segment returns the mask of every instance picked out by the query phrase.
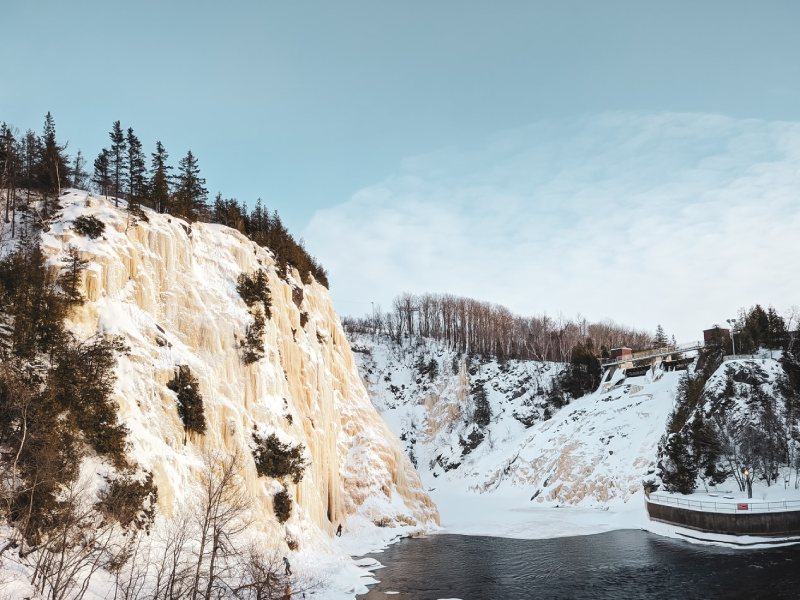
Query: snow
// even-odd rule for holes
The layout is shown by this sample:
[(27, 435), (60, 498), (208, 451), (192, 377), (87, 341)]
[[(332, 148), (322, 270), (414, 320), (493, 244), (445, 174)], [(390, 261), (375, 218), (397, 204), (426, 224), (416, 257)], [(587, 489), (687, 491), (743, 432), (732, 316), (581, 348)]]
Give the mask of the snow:
[[(642, 481), (654, 472), (657, 447), (674, 403), (675, 390), (681, 373), (657, 369), (641, 377), (622, 380), (618, 374), (597, 391), (576, 400), (545, 418), (546, 394), (561, 365), (529, 361), (507, 361), (504, 365), (492, 360), (472, 366), (473, 374), (462, 364), (457, 373), (448, 366), (461, 358), (432, 341), (407, 342), (405, 348), (386, 338), (362, 335), (352, 338), (358, 363), (374, 403), (395, 434), (406, 441), (406, 451), (414, 456), (423, 481), (439, 505), (445, 527), (453, 506), (469, 505), (471, 496), (507, 498), (519, 508), (569, 506), (627, 512), (629, 506), (642, 507)], [(460, 442), (470, 430), (471, 405), (470, 390), (476, 381), (484, 381), (493, 417), (484, 431), (485, 439), (473, 450), (466, 453)], [(432, 358), (440, 362), (439, 375), (431, 381), (418, 376), (415, 366)], [(529, 428), (515, 416), (524, 414), (530, 424)]]

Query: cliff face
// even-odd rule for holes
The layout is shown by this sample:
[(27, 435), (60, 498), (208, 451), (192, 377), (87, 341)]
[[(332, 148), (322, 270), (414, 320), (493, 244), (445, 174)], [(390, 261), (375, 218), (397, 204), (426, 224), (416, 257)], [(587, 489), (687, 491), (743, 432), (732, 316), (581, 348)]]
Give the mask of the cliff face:
[[(548, 403), (548, 391), (563, 365), (530, 361), (468, 360), (435, 341), (420, 339), (399, 345), (385, 336), (352, 335), (357, 362), (378, 410), (405, 444), (407, 453), (414, 459), (425, 484), (432, 487), (444, 513), (457, 512), (460, 507), (451, 505), (452, 498), (461, 503), (464, 492), (518, 498), (527, 506), (574, 505), (584, 507), (623, 506), (642, 493), (642, 480), (654, 472), (659, 442), (672, 407), (681, 373), (659, 371), (625, 381), (617, 377), (608, 391), (598, 390), (559, 408)], [(482, 426), (476, 424), (477, 401), (485, 395), (489, 415)]]
[[(121, 335), (131, 351), (119, 359), (116, 393), (121, 421), (128, 427), (131, 459), (152, 472), (159, 491), (159, 513), (168, 517), (196, 488), (204, 453), (239, 453), (247, 491), (255, 506), (256, 525), (268, 532), (280, 531), (272, 509), (272, 496), (280, 487), (275, 480), (257, 475), (251, 455), (252, 432), (275, 433), (285, 442), (304, 444), (309, 465), (300, 484), (287, 486), (295, 501), (295, 512), (288, 524), (302, 531), (334, 532), (336, 525), (356, 513), (376, 522), (427, 525), (438, 521), (438, 514), (408, 459), (369, 401), (326, 288), (316, 283), (304, 285), (296, 271), (283, 280), (276, 274), (273, 255), (234, 230), (220, 225), (187, 222), (146, 210), (147, 220), (136, 220), (107, 200), (72, 190), (60, 199), (64, 210), (42, 239), (51, 267), (56, 270), (71, 246), (78, 248), (82, 258), (90, 261), (83, 275), (84, 304), (73, 312), (69, 326), (82, 338), (99, 332)], [(266, 269), (272, 298), (271, 318), (266, 321), (265, 357), (252, 365), (243, 365), (239, 343), (253, 318), (235, 288), (238, 275)], [(190, 436), (186, 444), (174, 394), (166, 386), (177, 366), (186, 364), (198, 378), (204, 400), (207, 434)], [(76, 234), (71, 225), (80, 214), (94, 215), (106, 225), (102, 236), (94, 240)]]

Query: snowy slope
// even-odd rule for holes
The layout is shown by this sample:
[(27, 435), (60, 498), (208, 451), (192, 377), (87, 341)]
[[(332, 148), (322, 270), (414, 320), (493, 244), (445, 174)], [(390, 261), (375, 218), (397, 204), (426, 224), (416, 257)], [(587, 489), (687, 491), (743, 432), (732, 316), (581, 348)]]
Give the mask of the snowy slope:
[[(277, 276), (272, 254), (229, 227), (185, 221), (145, 209), (147, 220), (136, 220), (112, 202), (71, 189), (60, 198), (62, 209), (41, 240), (51, 269), (57, 270), (71, 245), (89, 262), (82, 285), (87, 301), (71, 315), (70, 328), (84, 339), (98, 332), (121, 335), (131, 351), (119, 359), (116, 392), (122, 422), (129, 428), (130, 457), (144, 469), (151, 470), (158, 488), (158, 514), (165, 520), (195, 500), (203, 456), (216, 453), (238, 453), (242, 459), (242, 474), (252, 506), (253, 534), (262, 535), (262, 543), (285, 553), (288, 536), (300, 541), (300, 561), (314, 567), (321, 551), (340, 566), (348, 562), (346, 549), (330, 538), (338, 523), (345, 522), (345, 530), (384, 539), (401, 532), (436, 525), (438, 513), (397, 441), (371, 405), (326, 289), (317, 283), (304, 285), (295, 271), (286, 282)], [(275, 480), (257, 476), (250, 449), (252, 431), (277, 434), (284, 441), (303, 445), (310, 464), (301, 483), (288, 486), (296, 505), (292, 518), (280, 526), (272, 510), (272, 496), (281, 488)], [(272, 318), (266, 322), (266, 357), (249, 367), (241, 362), (239, 344), (252, 317), (235, 289), (238, 275), (266, 268), (272, 297)], [(188, 364), (199, 380), (208, 427), (206, 436), (192, 436), (185, 446), (174, 393), (165, 387), (177, 365)], [(71, 225), (78, 215), (93, 215), (105, 223), (105, 233), (94, 241), (75, 232)], [(307, 314), (307, 324), (300, 326), (301, 313)]]
[[(386, 337), (363, 334), (350, 336), (360, 370), (374, 403), (397, 435), (401, 437), (441, 511), (443, 525), (454, 531), (528, 537), (571, 534), (628, 526), (637, 522), (575, 510), (566, 518), (540, 509), (559, 506), (633, 512), (640, 521), (643, 514), (642, 482), (655, 471), (658, 445), (674, 402), (676, 388), (681, 373), (656, 370), (644, 376), (622, 380), (618, 373), (605, 390), (585, 396), (558, 410), (547, 404), (547, 392), (561, 365), (528, 361), (470, 361), (430, 340), (417, 340), (399, 345)], [(470, 423), (475, 401), (470, 391), (483, 380), (493, 415), (483, 431), (483, 441), (467, 453), (462, 442), (474, 428)], [(440, 366), (434, 378), (418, 373), (433, 358)]]

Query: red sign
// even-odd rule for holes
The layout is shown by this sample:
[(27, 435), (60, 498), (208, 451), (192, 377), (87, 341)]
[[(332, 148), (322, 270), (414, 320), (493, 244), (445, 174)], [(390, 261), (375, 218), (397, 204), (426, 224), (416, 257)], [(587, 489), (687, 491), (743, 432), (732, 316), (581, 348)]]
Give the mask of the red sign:
[(749, 506), (747, 503), (739, 503), (741, 504), (737, 504), (737, 510), (748, 510)]

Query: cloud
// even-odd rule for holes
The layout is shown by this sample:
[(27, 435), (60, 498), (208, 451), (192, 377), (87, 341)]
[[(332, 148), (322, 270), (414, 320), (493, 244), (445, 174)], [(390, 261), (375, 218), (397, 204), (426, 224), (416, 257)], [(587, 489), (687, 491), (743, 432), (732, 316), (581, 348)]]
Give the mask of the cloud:
[(607, 113), (586, 118), (543, 122), (500, 134), (477, 147), (448, 149), (407, 159), (393, 176), (357, 192), (346, 202), (315, 212), (303, 234), (330, 273), (334, 300), (342, 314), (364, 314), (373, 301), (387, 308), (399, 292), (445, 292), (498, 302), (521, 314), (580, 314), (594, 320), (608, 318), (653, 330), (658, 322), (682, 339), (695, 339), (703, 328), (735, 315), (737, 309), (760, 301), (782, 310), (800, 301), (800, 272), (797, 266), (800, 237), (800, 125), (700, 114)]

